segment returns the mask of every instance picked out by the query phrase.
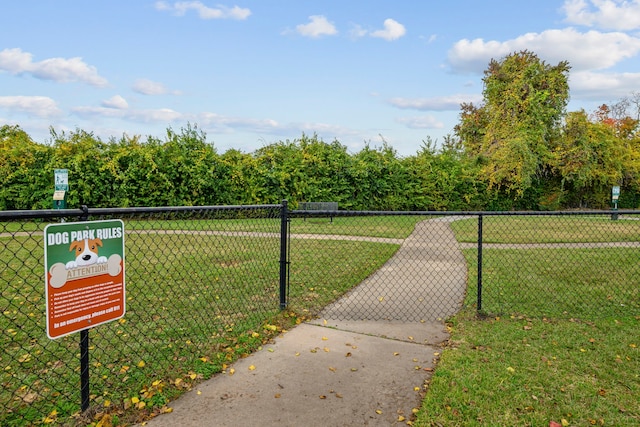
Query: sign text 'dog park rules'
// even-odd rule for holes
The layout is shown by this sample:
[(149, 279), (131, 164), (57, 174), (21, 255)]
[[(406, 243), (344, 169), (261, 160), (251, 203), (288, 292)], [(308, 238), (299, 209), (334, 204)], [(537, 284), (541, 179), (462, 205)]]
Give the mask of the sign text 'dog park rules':
[(124, 223), (120, 220), (106, 220), (69, 223), (51, 224), (46, 227), (44, 233), (45, 274), (47, 335), (53, 339), (121, 318), (125, 313)]

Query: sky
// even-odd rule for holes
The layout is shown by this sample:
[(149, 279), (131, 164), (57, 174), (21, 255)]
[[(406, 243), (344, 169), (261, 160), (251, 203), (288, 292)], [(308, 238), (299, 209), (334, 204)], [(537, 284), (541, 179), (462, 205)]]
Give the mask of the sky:
[(270, 144), (315, 135), (326, 142), (339, 141), (353, 154), (366, 146), (379, 147), (386, 142), (401, 156), (414, 155), (428, 138), (439, 143), (452, 132), (459, 119), (461, 102), (482, 102), (482, 77), (491, 59), (499, 60), (512, 53), (527, 49), (552, 66), (567, 60), (571, 66), (569, 111), (594, 111), (601, 103), (610, 104), (640, 91), (640, 0), (539, 0), (535, 1), (475, 0), (420, 1), (412, 0), (215, 0), (184, 1), (128, 0), (25, 0), (4, 2), (0, 19), (0, 124), (18, 125), (38, 143), (51, 143), (50, 127), (58, 133), (82, 129), (104, 140), (139, 135), (164, 139), (168, 128), (178, 132), (189, 124), (202, 130), (220, 154), (234, 148), (249, 153)]

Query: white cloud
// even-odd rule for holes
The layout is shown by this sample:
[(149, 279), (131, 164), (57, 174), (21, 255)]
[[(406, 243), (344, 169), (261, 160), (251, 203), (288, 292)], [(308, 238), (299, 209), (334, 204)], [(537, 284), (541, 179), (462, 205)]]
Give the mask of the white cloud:
[(592, 99), (597, 101), (618, 99), (629, 95), (634, 90), (640, 86), (640, 73), (601, 73), (586, 71), (570, 74), (570, 86), (573, 95), (582, 99)]
[(301, 36), (316, 38), (327, 35), (334, 35), (338, 33), (336, 27), (331, 23), (325, 17), (321, 15), (314, 15), (309, 17), (310, 22), (307, 24), (301, 24), (296, 26), (296, 30)]
[(613, 30), (624, 31), (640, 29), (640, 0), (566, 0), (562, 8), (566, 14), (566, 20), (568, 23)]
[(234, 6), (230, 8), (222, 5), (218, 5), (217, 8), (212, 8), (205, 5), (199, 1), (179, 1), (172, 4), (165, 1), (157, 1), (155, 4), (156, 9), (162, 11), (169, 11), (178, 16), (184, 16), (189, 10), (193, 10), (198, 14), (199, 18), (207, 20), (214, 19), (225, 19), (246, 20), (251, 14), (250, 9)]
[(126, 109), (128, 108), (128, 104), (127, 102), (123, 97), (119, 95), (116, 95), (104, 101), (101, 104), (103, 107), (119, 109)]
[(360, 38), (366, 36), (369, 32), (363, 28), (359, 25), (355, 24), (353, 24), (351, 30), (349, 31), (349, 35), (353, 38)]
[(396, 21), (389, 18), (384, 21), (384, 29), (380, 30), (374, 31), (370, 33), (371, 37), (381, 38), (390, 41), (396, 40), (405, 35), (406, 33), (406, 29), (403, 25)]
[(406, 98), (398, 97), (390, 99), (389, 103), (394, 106), (401, 109), (412, 109), (424, 111), (458, 111), (460, 107), (460, 104), (469, 102), (478, 103), (482, 101), (482, 95), (478, 94), (458, 94), (444, 97), (422, 98)]
[(409, 128), (414, 129), (440, 129), (444, 127), (444, 124), (432, 116), (426, 115), (428, 116), (414, 117), (405, 117), (396, 119), (396, 121), (405, 125)]
[(353, 24), (349, 33), (352, 38), (359, 38), (367, 36), (384, 39), (388, 41), (392, 41), (398, 39), (406, 34), (406, 28), (401, 24), (394, 20), (389, 18), (384, 21), (384, 29), (372, 31), (368, 31), (358, 24)]
[(138, 110), (132, 109), (123, 109), (104, 107), (80, 106), (72, 109), (73, 113), (81, 117), (90, 118), (94, 117), (101, 118), (120, 118), (144, 123), (155, 122), (164, 123), (181, 120), (184, 120), (186, 116), (183, 114), (174, 110), (166, 108), (156, 109), (142, 109)]
[(205, 126), (212, 126), (218, 128), (229, 128), (246, 129), (259, 132), (272, 132), (280, 128), (280, 124), (276, 121), (271, 119), (251, 119), (226, 116), (209, 112), (199, 113), (195, 118), (198, 124)]
[(174, 95), (178, 95), (181, 93), (178, 91), (170, 91), (161, 83), (146, 79), (138, 79), (133, 83), (132, 89), (136, 92), (145, 95), (152, 95), (150, 96), (159, 95), (170, 94)]
[(470, 40), (464, 39), (455, 43), (448, 53), (448, 60), (454, 71), (462, 73), (466, 72), (481, 73), (487, 66), (491, 59), (499, 59), (511, 53), (523, 50), (529, 50), (534, 52), (542, 59), (550, 63), (555, 63), (565, 60), (569, 61), (572, 69), (578, 71), (590, 69), (605, 69), (613, 66), (624, 59), (633, 57), (640, 52), (640, 38), (617, 32), (607, 33), (592, 31), (581, 33), (572, 28), (558, 30), (548, 30), (541, 33), (528, 33), (514, 39), (502, 42), (479, 39)]
[(62, 113), (53, 99), (43, 96), (0, 96), (0, 108), (5, 109), (13, 113), (24, 113), (40, 117), (52, 117), (61, 115)]
[(18, 48), (0, 50), (0, 69), (15, 75), (25, 74), (29, 74), (36, 78), (44, 80), (52, 80), (58, 82), (83, 82), (98, 87), (103, 87), (107, 85), (107, 80), (99, 75), (96, 68), (87, 64), (80, 57), (68, 58), (52, 58), (37, 62), (33, 62), (33, 55)]

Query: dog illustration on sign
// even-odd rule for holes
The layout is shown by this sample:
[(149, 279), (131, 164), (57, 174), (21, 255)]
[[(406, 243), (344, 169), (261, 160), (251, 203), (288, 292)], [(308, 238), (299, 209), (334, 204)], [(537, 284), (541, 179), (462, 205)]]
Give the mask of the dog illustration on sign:
[(108, 261), (107, 257), (98, 255), (98, 248), (103, 246), (102, 240), (99, 238), (92, 239), (86, 238), (83, 240), (77, 240), (72, 242), (69, 251), (75, 251), (76, 258), (66, 263), (66, 269), (70, 269), (78, 267), (105, 263)]

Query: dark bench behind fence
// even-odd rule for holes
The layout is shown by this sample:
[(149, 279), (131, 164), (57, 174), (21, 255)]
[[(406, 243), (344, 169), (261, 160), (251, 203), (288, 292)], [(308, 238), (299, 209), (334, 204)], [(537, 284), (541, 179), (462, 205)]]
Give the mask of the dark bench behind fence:
[[(311, 212), (318, 214), (320, 214), (326, 211), (330, 211), (329, 212), (330, 221), (332, 222), (333, 218), (331, 211), (338, 211), (338, 202), (299, 202), (299, 210)], [(306, 220), (306, 216), (305, 214), (304, 220)]]

